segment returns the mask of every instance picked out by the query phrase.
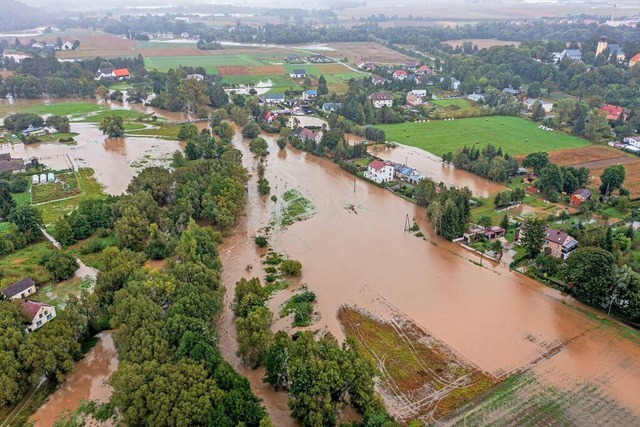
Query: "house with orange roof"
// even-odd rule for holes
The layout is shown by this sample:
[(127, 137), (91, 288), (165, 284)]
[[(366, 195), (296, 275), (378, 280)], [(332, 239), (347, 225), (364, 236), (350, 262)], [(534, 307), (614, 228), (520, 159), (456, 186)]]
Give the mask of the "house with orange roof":
[(128, 80), (130, 77), (130, 73), (128, 69), (124, 68), (122, 69), (114, 69), (113, 72), (114, 78), (117, 80)]
[(624, 109), (622, 107), (610, 104), (607, 104), (601, 108), (600, 112), (606, 114), (606, 120), (618, 120), (623, 113), (623, 121), (625, 121), (627, 117), (624, 113)]
[(640, 63), (640, 53), (638, 53), (629, 60), (629, 67), (633, 67), (634, 66), (638, 63)]

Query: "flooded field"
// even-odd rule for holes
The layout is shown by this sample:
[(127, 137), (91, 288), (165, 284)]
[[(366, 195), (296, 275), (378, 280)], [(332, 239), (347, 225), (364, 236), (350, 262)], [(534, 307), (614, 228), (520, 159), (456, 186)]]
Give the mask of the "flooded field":
[[(516, 372), (529, 371), (539, 383), (569, 393), (587, 387), (595, 387), (613, 410), (624, 409), (623, 425), (638, 424), (640, 415), (640, 397), (632, 391), (633, 384), (640, 384), (640, 346), (619, 336), (616, 331), (592, 316), (587, 316), (579, 304), (561, 293), (506, 269), (479, 267), (473, 254), (435, 236), (425, 218), (425, 211), (385, 190), (357, 180), (331, 163), (291, 148), (279, 152), (273, 138), (267, 136), (270, 146), (266, 174), (274, 194), (280, 198), (287, 189), (297, 189), (317, 207), (317, 213), (309, 219), (273, 233), (270, 243), (276, 251), (282, 251), (303, 263), (302, 281), (317, 295), (320, 320), (311, 327), (328, 330), (340, 340), (345, 336), (336, 314), (345, 303), (387, 319), (396, 312), (410, 320), (428, 335), (435, 337), (471, 366), (501, 381)], [(236, 280), (261, 274), (257, 267), (248, 273), (245, 266), (260, 266), (260, 254), (253, 241), (256, 231), (268, 223), (273, 202), (257, 195), (255, 178), (249, 184), (247, 215), (234, 235), (226, 239), (221, 251), (227, 290), (225, 314), (221, 321), (221, 347), (226, 359), (238, 366), (232, 314), (228, 308)], [(240, 370), (249, 377), (256, 392), (264, 400), (276, 425), (291, 425), (284, 394), (272, 392), (261, 383), (262, 371)], [(425, 236), (426, 241), (402, 230), (407, 216), (416, 220)], [(237, 135), (233, 143), (243, 151), (245, 165), (255, 174), (255, 166), (245, 142)], [(575, 399), (575, 411), (588, 409), (589, 399)], [(402, 418), (411, 415), (389, 405), (396, 416)], [(274, 311), (282, 297), (276, 297), (269, 303)]]
[(44, 405), (28, 420), (34, 423), (34, 427), (49, 427), (53, 426), (57, 417), (65, 411), (72, 411), (78, 408), (81, 400), (94, 400), (100, 403), (108, 402), (113, 390), (108, 383), (108, 378), (118, 367), (117, 353), (112, 338), (111, 332), (100, 333), (100, 341), (83, 359), (76, 363), (74, 370), (61, 387), (52, 394)]

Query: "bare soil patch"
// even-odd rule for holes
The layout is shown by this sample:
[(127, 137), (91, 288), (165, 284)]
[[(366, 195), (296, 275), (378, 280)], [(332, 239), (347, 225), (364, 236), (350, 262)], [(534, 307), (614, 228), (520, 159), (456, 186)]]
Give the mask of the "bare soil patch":
[(328, 64), (315, 64), (315, 67), (323, 74), (330, 74), (352, 73), (354, 72), (341, 64), (333, 63)]
[[(262, 65), (258, 66), (248, 66), (248, 75), (254, 75), (258, 76), (263, 75), (280, 75), (285, 73), (284, 68), (280, 65)], [(220, 67), (217, 68), (220, 69)]]
[(222, 75), (248, 75), (249, 73), (249, 67), (247, 66), (218, 66), (217, 69), (219, 74)]
[[(631, 159), (631, 161), (623, 165), (626, 171), (626, 176), (623, 187), (629, 190), (632, 198), (640, 197), (640, 159)], [(605, 167), (595, 169), (591, 169), (592, 179), (590, 183), (590, 187), (597, 188), (601, 185), (600, 175), (604, 172)]]
[(338, 316), (347, 337), (355, 339), (379, 371), (381, 390), (386, 401), (391, 404), (391, 412), (402, 420), (417, 418), (428, 424), (462, 406), (494, 385), (495, 379), (479, 370), (438, 339), (426, 332), (405, 316), (394, 312), (390, 321), (375, 319), (370, 315), (353, 307), (343, 307), (338, 311)]
[(351, 63), (359, 58), (372, 62), (382, 64), (386, 63), (391, 64), (404, 63), (408, 61), (415, 61), (415, 59), (385, 47), (377, 43), (363, 42), (356, 42), (352, 43), (335, 43), (330, 46), (335, 50), (328, 55), (341, 59), (346, 57)]
[(628, 156), (621, 156), (619, 157), (610, 158), (608, 159), (596, 160), (588, 162), (575, 164), (571, 166), (578, 168), (585, 167), (591, 170), (596, 169), (603, 168), (614, 165), (621, 164), (625, 164), (634, 163), (638, 160)]

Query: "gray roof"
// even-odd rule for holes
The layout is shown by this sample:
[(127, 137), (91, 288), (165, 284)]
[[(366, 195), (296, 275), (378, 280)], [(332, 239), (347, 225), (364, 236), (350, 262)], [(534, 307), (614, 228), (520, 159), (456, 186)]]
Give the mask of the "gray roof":
[(277, 93), (279, 94), (267, 94), (265, 95), (265, 99), (272, 100), (284, 100), (285, 98), (285, 94)]
[(568, 49), (563, 52), (566, 54), (566, 55), (571, 57), (576, 56), (582, 56), (582, 52), (578, 49)]
[(306, 74), (306, 71), (303, 69), (296, 69), (292, 71), (292, 74)]
[(581, 188), (583, 189), (579, 189), (574, 192), (573, 195), (579, 195), (585, 199), (587, 199), (591, 197), (592, 196), (592, 192), (589, 190), (585, 188)]
[(32, 279), (27, 277), (6, 287), (6, 288), (2, 290), (2, 293), (8, 298), (14, 297), (22, 292), (35, 285), (35, 283)]
[(519, 91), (515, 89), (511, 88), (505, 88), (501, 91), (507, 93), (514, 95), (520, 94), (519, 93)]

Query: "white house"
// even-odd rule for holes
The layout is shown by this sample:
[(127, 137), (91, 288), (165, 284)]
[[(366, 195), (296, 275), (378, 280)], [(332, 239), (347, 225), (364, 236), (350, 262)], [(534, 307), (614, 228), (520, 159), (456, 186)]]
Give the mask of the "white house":
[(384, 106), (392, 107), (393, 103), (393, 98), (391, 94), (380, 92), (373, 92), (369, 97), (373, 104), (374, 108), (378, 109)]
[(528, 98), (523, 101), (524, 106), (530, 111), (533, 111), (536, 105), (539, 104), (541, 105), (543, 109), (546, 113), (550, 113), (552, 111), (553, 107), (553, 103), (539, 99), (532, 98)]
[(395, 71), (394, 72), (392, 76), (392, 77), (397, 80), (405, 80), (408, 76), (408, 75), (407, 71), (400, 69)]
[(377, 183), (382, 183), (390, 181), (393, 179), (394, 170), (393, 166), (386, 164), (379, 160), (374, 160), (368, 165), (367, 170), (364, 174), (365, 178), (369, 179)]
[(458, 90), (460, 86), (461, 82), (455, 78), (452, 77), (451, 80), (451, 90), (454, 91)]
[(69, 41), (67, 41), (60, 46), (60, 50), (67, 51), (74, 50), (74, 46), (73, 42)]
[(582, 61), (582, 54), (581, 50), (577, 49), (566, 49), (561, 52), (553, 52), (552, 55), (553, 62), (557, 64), (562, 61), (565, 57), (569, 57), (571, 59), (575, 61)]
[(317, 97), (317, 90), (306, 90), (302, 92), (302, 100), (306, 101), (316, 99)]
[(306, 71), (303, 69), (295, 69), (290, 73), (290, 77), (293, 78), (305, 78), (306, 76)]
[(277, 93), (279, 94), (267, 94), (261, 97), (259, 97), (259, 100), (264, 104), (277, 104), (281, 103), (285, 101), (285, 94), (281, 93)]
[(424, 98), (425, 97), (427, 96), (427, 93), (426, 89), (413, 89), (415, 90), (411, 90), (410, 93)]
[(484, 101), (484, 96), (483, 94), (479, 94), (474, 92), (474, 93), (467, 96), (468, 99), (473, 101), (476, 102), (480, 102)]
[(36, 286), (34, 281), (30, 278), (25, 278), (17, 282), (13, 283), (2, 290), (2, 294), (8, 299), (19, 299), (28, 297), (36, 292)]
[(637, 148), (640, 148), (640, 135), (636, 135), (636, 136), (625, 137), (623, 140), (623, 144), (624, 143)]
[(29, 300), (24, 300), (22, 303), (22, 309), (27, 325), (25, 329), (26, 332), (32, 332), (56, 317), (56, 311), (54, 306), (45, 303)]

